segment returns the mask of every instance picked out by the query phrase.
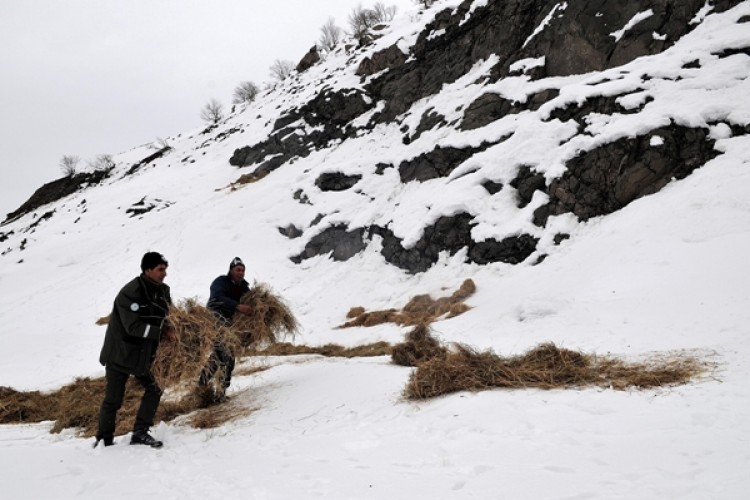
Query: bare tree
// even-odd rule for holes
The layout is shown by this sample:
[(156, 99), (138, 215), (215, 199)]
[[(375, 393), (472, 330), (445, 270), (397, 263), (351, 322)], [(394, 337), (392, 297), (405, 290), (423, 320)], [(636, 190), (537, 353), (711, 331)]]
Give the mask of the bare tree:
[(243, 81), (235, 88), (233, 96), (233, 104), (237, 104), (248, 103), (252, 102), (256, 97), (260, 91), (259, 87), (254, 83), (250, 81)]
[(211, 124), (217, 124), (223, 117), (223, 106), (219, 101), (215, 99), (211, 99), (204, 107), (201, 112), (201, 118), (205, 121)]
[(172, 149), (167, 139), (159, 137), (157, 137), (155, 141), (151, 142), (148, 146), (150, 149), (157, 150), (168, 150)]
[(89, 161), (88, 164), (89, 168), (94, 171), (104, 171), (109, 169), (115, 166), (112, 155), (108, 154), (99, 154), (93, 161)]
[(351, 31), (351, 35), (359, 42), (360, 46), (369, 43), (372, 39), (372, 29), (379, 24), (390, 22), (394, 17), (397, 10), (396, 6), (387, 7), (381, 2), (377, 2), (372, 9), (367, 9), (359, 5), (355, 8), (349, 16), (349, 24)]
[(64, 155), (59, 162), (59, 166), (65, 176), (73, 176), (76, 172), (77, 167), (80, 161), (80, 157), (73, 155)]
[(295, 65), (292, 61), (276, 59), (272, 65), (270, 69), (270, 74), (275, 80), (282, 81), (289, 77), (294, 69)]
[(375, 13), (376, 23), (386, 23), (392, 21), (397, 11), (397, 6), (391, 6), (387, 7), (381, 2), (377, 2), (373, 7), (373, 12)]
[(371, 30), (377, 23), (375, 11), (370, 9), (364, 9), (361, 4), (353, 9), (349, 16), (349, 26), (351, 30), (351, 35), (358, 41), (360, 45), (365, 45), (371, 41)]
[(321, 28), (321, 33), (319, 43), (320, 49), (331, 52), (339, 42), (342, 34), (342, 29), (336, 25), (333, 17), (330, 17), (327, 21)]

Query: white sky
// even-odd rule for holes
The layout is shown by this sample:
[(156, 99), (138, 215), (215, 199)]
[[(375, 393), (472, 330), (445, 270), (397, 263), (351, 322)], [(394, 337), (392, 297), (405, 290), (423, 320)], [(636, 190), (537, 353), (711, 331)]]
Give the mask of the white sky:
[[(82, 164), (102, 153), (116, 154), (129, 148), (201, 126), (200, 110), (209, 99), (216, 98), (229, 107), (233, 90), (241, 81), (250, 80), (260, 85), (270, 80), (269, 68), (275, 59), (291, 60), (296, 64), (319, 37), (321, 27), (330, 16), (345, 30), (349, 13), (359, 4), (350, 0), (290, 0), (256, 3), (245, 0), (214, 0), (208, 3), (191, 0), (128, 1), (100, 0), (3, 0), (0, 4), (0, 106), (3, 111), (0, 121), (0, 220), (23, 203), (40, 185), (62, 176), (57, 162), (65, 154), (81, 156)], [(389, 0), (384, 5), (396, 5), (402, 12), (414, 5), (412, 0)], [(375, 0), (360, 2), (365, 7), (373, 6)]]

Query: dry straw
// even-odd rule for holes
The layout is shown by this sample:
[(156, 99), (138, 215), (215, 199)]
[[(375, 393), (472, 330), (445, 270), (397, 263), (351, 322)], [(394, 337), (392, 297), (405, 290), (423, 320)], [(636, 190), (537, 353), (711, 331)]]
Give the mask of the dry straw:
[(642, 363), (629, 363), (610, 357), (599, 357), (556, 347), (553, 343), (546, 343), (538, 346), (523, 355), (506, 358), (501, 357), (491, 352), (478, 352), (466, 346), (458, 345), (444, 356), (439, 356), (420, 363), (410, 377), (405, 390), (406, 397), (410, 399), (424, 399), (459, 391), (475, 391), (493, 388), (536, 388), (547, 389), (592, 386), (608, 387), (621, 390), (628, 388), (648, 388), (686, 383), (708, 370), (708, 365), (693, 357), (676, 355), (658, 358)]
[(232, 331), (223, 325), (211, 311), (198, 303), (196, 299), (191, 298), (183, 301), (170, 309), (168, 320), (175, 330), (175, 341), (161, 340), (151, 369), (158, 386), (164, 389), (182, 384), (196, 384), (201, 372), (217, 343), (222, 343), (231, 353), (237, 353), (239, 346), (239, 339)]
[(267, 284), (256, 284), (240, 298), (240, 303), (249, 305), (252, 311), (250, 315), (235, 314), (231, 328), (234, 333), (238, 338), (242, 347), (273, 344), (279, 341), (282, 336), (289, 336), (294, 337), (299, 327), (297, 320), (283, 300), (272, 292)]
[(417, 325), (414, 329), (407, 333), (405, 342), (404, 342), (393, 347), (392, 360), (395, 364), (402, 366), (409, 366), (413, 367), (424, 361), (435, 358), (446, 357), (448, 350), (440, 344), (431, 334), (430, 328), (426, 325)]
[(339, 328), (361, 326), (367, 327), (385, 323), (393, 323), (407, 326), (426, 325), (439, 319), (450, 318), (462, 314), (471, 308), (463, 302), (476, 291), (476, 285), (471, 279), (467, 279), (462, 284), (451, 296), (434, 299), (428, 294), (418, 295), (412, 298), (401, 310), (391, 309), (368, 312), (361, 306), (351, 308), (347, 314), (348, 321)]
[(255, 356), (285, 356), (310, 354), (319, 355), (327, 357), (341, 357), (345, 358), (366, 357), (382, 356), (392, 354), (392, 346), (386, 342), (377, 342), (375, 343), (351, 347), (346, 347), (335, 344), (328, 344), (321, 346), (296, 345), (288, 343), (279, 343), (260, 349), (253, 349), (245, 351), (245, 354)]

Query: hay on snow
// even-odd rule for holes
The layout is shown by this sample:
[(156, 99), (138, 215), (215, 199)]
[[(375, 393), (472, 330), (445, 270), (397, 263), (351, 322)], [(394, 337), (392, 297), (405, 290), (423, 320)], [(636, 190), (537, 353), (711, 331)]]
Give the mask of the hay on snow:
[(472, 279), (466, 279), (459, 288), (451, 296), (434, 299), (428, 294), (415, 295), (401, 310), (390, 309), (368, 312), (361, 306), (351, 308), (347, 314), (348, 321), (339, 327), (341, 328), (360, 326), (367, 327), (385, 323), (393, 323), (407, 326), (426, 325), (443, 317), (450, 318), (462, 314), (471, 308), (463, 302), (476, 291), (476, 286)]
[(600, 357), (560, 348), (550, 342), (538, 346), (519, 356), (504, 358), (490, 352), (480, 352), (463, 345), (455, 345), (454, 350), (419, 363), (410, 377), (405, 390), (406, 397), (410, 399), (424, 399), (459, 391), (474, 391), (492, 388), (536, 388), (545, 389), (592, 386), (607, 387), (620, 390), (632, 387), (647, 388), (685, 383), (708, 370), (708, 365), (691, 356), (673, 356), (640, 363), (629, 363), (610, 357)]

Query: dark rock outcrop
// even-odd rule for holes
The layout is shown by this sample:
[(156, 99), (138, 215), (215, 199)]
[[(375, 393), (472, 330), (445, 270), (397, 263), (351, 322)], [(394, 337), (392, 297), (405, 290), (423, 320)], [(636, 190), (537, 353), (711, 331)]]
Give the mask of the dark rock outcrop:
[(544, 227), (549, 216), (572, 212), (581, 220), (611, 213), (624, 207), (637, 198), (657, 192), (673, 178), (681, 179), (719, 154), (713, 148), (714, 141), (709, 138), (707, 130), (673, 125), (654, 130), (647, 135), (632, 138), (625, 138), (584, 153), (568, 162), (566, 173), (560, 178), (552, 181), (548, 189), (550, 202), (534, 211), (534, 223)]
[(538, 190), (544, 190), (546, 183), (544, 175), (535, 171), (530, 166), (522, 166), (519, 170), (515, 179), (511, 181), (510, 185), (516, 189), (518, 194), (518, 207), (522, 208), (528, 205), (532, 200), (534, 192)]
[[(274, 130), (267, 139), (257, 144), (236, 149), (229, 161), (231, 165), (241, 167), (256, 165), (255, 174), (266, 174), (297, 157), (306, 158), (312, 150), (324, 147), (331, 141), (345, 139), (354, 132), (345, 130), (346, 125), (352, 120), (372, 107), (361, 91), (351, 90), (334, 92), (325, 90), (299, 109), (291, 110), (281, 116), (274, 124)], [(312, 127), (323, 127), (307, 134), (305, 124)], [(297, 127), (293, 125), (300, 120), (305, 122)]]
[(303, 231), (292, 224), (287, 225), (289, 226), (283, 227), (277, 227), (280, 233), (288, 238), (293, 239), (299, 237), (303, 234)]
[(418, 156), (410, 160), (401, 162), (398, 168), (400, 176), (401, 182), (406, 183), (414, 180), (422, 182), (436, 178), (448, 176), (455, 168), (475, 154), (488, 148), (491, 144), (485, 143), (478, 147), (461, 149), (450, 147), (437, 147), (433, 150)]
[(156, 160), (162, 157), (173, 149), (169, 146), (164, 146), (152, 154), (148, 156), (140, 161), (132, 165), (125, 175), (131, 175), (133, 174), (143, 167)]
[(501, 191), (503, 187), (503, 184), (495, 181), (489, 180), (485, 180), (482, 184), (485, 190), (491, 195), (493, 195)]
[[(705, 4), (705, 0), (637, 0), (609, 8), (604, 0), (570, 0), (562, 4), (556, 0), (519, 0), (491, 1), (467, 15), (473, 1), (467, 0), (454, 9), (446, 9), (438, 14), (420, 35), (408, 61), (370, 82), (367, 88), (376, 101), (383, 100), (386, 104), (384, 110), (375, 117), (376, 122), (388, 122), (406, 111), (416, 101), (441, 90), (444, 84), (453, 82), (464, 75), (476, 62), (494, 55), (499, 60), (491, 78), (495, 80), (508, 75), (512, 64), (520, 60), (545, 56), (545, 66), (533, 69), (535, 78), (572, 75), (602, 70), (624, 64), (642, 56), (660, 53), (696, 26), (689, 22)], [(622, 33), (619, 39), (612, 35), (626, 26), (635, 14), (652, 9), (653, 14)], [(716, 13), (738, 4), (740, 0), (720, 0), (712, 4)], [(539, 32), (534, 32), (551, 12), (548, 25)], [(499, 108), (494, 114), (502, 114), (503, 103), (499, 103)], [(657, 38), (652, 37), (655, 32), (665, 36)], [(465, 126), (473, 126), (470, 120)]]
[(470, 234), (472, 217), (468, 214), (463, 213), (447, 217), (441, 217), (431, 226), (425, 228), (422, 236), (416, 244), (410, 248), (404, 248), (400, 239), (395, 236), (390, 229), (374, 226), (370, 230), (371, 236), (376, 234), (382, 237), (382, 254), (387, 262), (412, 273), (424, 272), (437, 262), (440, 251), (448, 251), (451, 255), (472, 244)]
[(353, 187), (363, 177), (360, 175), (346, 175), (340, 172), (332, 172), (330, 173), (323, 173), (316, 179), (315, 184), (322, 191), (342, 191)]
[(475, 243), (470, 246), (467, 260), (474, 263), (480, 264), (486, 264), (494, 262), (502, 262), (512, 264), (517, 264), (527, 259), (535, 250), (539, 240), (527, 234), (521, 234), (507, 237), (499, 241), (494, 238)]
[(42, 206), (59, 200), (78, 191), (90, 186), (98, 184), (110, 176), (112, 169), (98, 170), (93, 172), (79, 173), (72, 176), (67, 176), (45, 184), (34, 192), (32, 196), (15, 211), (8, 213), (4, 222), (10, 221), (35, 210)]
[(440, 252), (446, 252), (453, 255), (464, 248), (468, 249), (466, 261), (481, 264), (496, 262), (515, 264), (523, 261), (536, 250), (538, 239), (528, 235), (511, 236), (499, 241), (491, 239), (475, 243), (470, 236), (474, 218), (466, 212), (449, 217), (441, 217), (431, 226), (424, 229), (423, 235), (415, 245), (408, 249), (404, 248), (401, 242), (389, 229), (375, 226), (370, 229), (370, 235), (377, 234), (383, 238), (382, 254), (386, 261), (411, 273), (424, 272), (437, 262)]
[(360, 64), (357, 69), (355, 74), (363, 77), (372, 75), (384, 70), (397, 67), (405, 63), (408, 57), (397, 45), (394, 45), (375, 53), (370, 57), (366, 57)]
[(382, 254), (387, 262), (411, 273), (419, 273), (427, 270), (436, 263), (441, 252), (447, 252), (452, 255), (467, 247), (467, 262), (482, 264), (497, 262), (516, 264), (526, 260), (536, 249), (538, 239), (526, 234), (507, 237), (500, 241), (490, 239), (480, 242), (474, 242), (471, 238), (471, 232), (473, 217), (465, 212), (451, 216), (441, 217), (432, 225), (425, 228), (422, 237), (410, 248), (405, 248), (401, 241), (390, 229), (374, 225), (366, 230), (361, 227), (350, 231), (345, 225), (332, 226), (311, 239), (303, 252), (290, 260), (296, 263), (317, 255), (322, 255), (332, 252), (333, 260), (348, 260), (366, 247), (365, 235), (370, 240), (376, 235), (382, 238)]
[(241, 167), (257, 164), (255, 172), (259, 174), (263, 173), (267, 174), (295, 157), (307, 157), (310, 153), (310, 149), (306, 143), (304, 137), (287, 129), (283, 129), (286, 134), (276, 133), (265, 140), (252, 146), (246, 146), (235, 150), (229, 161), (230, 165)]
[(411, 137), (405, 137), (403, 143), (408, 144), (417, 139), (426, 131), (430, 130), (436, 127), (448, 125), (444, 116), (431, 109), (424, 112), (414, 133)]
[(313, 66), (320, 61), (320, 56), (318, 50), (317, 45), (314, 45), (303, 57), (300, 61), (296, 67), (296, 72), (301, 73)]
[(334, 261), (345, 261), (352, 257), (364, 249), (366, 245), (363, 238), (364, 234), (364, 229), (360, 228), (349, 231), (345, 225), (335, 225), (326, 229), (312, 238), (308, 243), (304, 251), (300, 254), (291, 258), (294, 263), (299, 263), (303, 260), (319, 255), (331, 254)]
[(488, 93), (484, 94), (478, 98), (468, 106), (464, 113), (464, 117), (459, 127), (462, 130), (470, 130), (482, 127), (509, 114), (514, 114), (524, 111), (535, 111), (545, 103), (559, 95), (559, 90), (555, 89), (549, 89), (532, 95), (526, 102), (522, 103), (515, 101), (511, 101), (493, 93)]
[(371, 109), (373, 105), (362, 91), (353, 89), (334, 92), (329, 90), (322, 90), (318, 95), (299, 110), (299, 116), (312, 126), (318, 126), (342, 128), (352, 120)]

